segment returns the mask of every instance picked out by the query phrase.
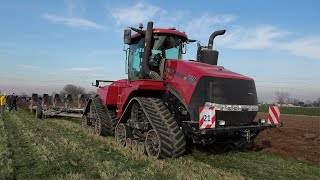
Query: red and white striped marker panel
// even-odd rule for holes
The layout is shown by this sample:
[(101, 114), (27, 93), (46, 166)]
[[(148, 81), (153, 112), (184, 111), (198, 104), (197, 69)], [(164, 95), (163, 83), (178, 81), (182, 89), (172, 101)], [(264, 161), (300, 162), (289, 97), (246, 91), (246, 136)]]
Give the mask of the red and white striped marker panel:
[(204, 106), (199, 108), (199, 120), (200, 118), (199, 125), (199, 129), (202, 129), (215, 128), (216, 117), (215, 112), (215, 106), (205, 107)]
[(281, 120), (280, 122), (280, 106), (269, 106), (268, 122), (268, 124), (275, 125), (280, 124)]

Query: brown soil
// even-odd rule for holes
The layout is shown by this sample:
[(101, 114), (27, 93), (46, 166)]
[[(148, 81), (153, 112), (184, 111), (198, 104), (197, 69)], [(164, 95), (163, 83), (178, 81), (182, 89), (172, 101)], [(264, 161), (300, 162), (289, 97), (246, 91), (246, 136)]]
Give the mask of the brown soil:
[[(279, 128), (268, 130), (262, 131), (254, 141), (251, 148), (256, 151), (260, 151), (288, 157), (292, 157), (298, 159), (320, 164), (320, 117), (313, 116), (295, 115), (288, 115), (282, 114), (281, 119), (285, 126)], [(258, 113), (257, 118), (266, 119), (268, 113)]]

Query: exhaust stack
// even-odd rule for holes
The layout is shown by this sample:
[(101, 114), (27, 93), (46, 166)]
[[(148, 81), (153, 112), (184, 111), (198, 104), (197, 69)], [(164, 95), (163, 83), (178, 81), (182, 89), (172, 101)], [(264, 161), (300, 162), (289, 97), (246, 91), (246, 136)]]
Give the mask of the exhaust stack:
[(200, 62), (213, 65), (217, 65), (218, 60), (219, 52), (215, 50), (213, 50), (213, 46), (214, 40), (217, 36), (225, 34), (226, 30), (218, 30), (220, 31), (216, 31), (211, 34), (209, 40), (208, 45), (207, 47), (199, 45), (198, 46), (197, 57), (197, 61)]

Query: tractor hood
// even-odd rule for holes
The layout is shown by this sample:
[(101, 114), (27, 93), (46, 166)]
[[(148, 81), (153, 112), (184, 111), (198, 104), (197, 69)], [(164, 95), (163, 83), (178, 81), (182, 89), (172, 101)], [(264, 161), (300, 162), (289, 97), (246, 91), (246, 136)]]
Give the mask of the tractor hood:
[(188, 68), (189, 68), (193, 69), (193, 73), (194, 72), (200, 76), (208, 76), (224, 78), (240, 79), (245, 80), (253, 80), (253, 79), (248, 77), (231, 71), (226, 69), (222, 66), (218, 66), (207, 64), (196, 62), (190, 61), (186, 61), (186, 62), (182, 64)]
[[(226, 81), (235, 81), (244, 83), (250, 83), (254, 85), (253, 79), (237, 73), (228, 70), (221, 66), (218, 66), (191, 61), (175, 60), (167, 60), (166, 62), (165, 69), (163, 77), (169, 84), (171, 86), (177, 91), (181, 94), (184, 99), (186, 104), (189, 104), (192, 94), (201, 79), (207, 78), (212, 79), (212, 78), (221, 80)], [(240, 85), (241, 83), (236, 85), (240, 86), (235, 88), (236, 84), (231, 89), (235, 89), (243, 87), (245, 90), (245, 87)], [(208, 87), (211, 84), (207, 84)]]
[[(189, 110), (191, 119), (197, 121), (199, 108), (207, 102), (219, 104), (236, 105), (257, 105), (257, 97), (255, 84), (253, 79), (228, 70), (220, 66), (211, 65), (197, 62), (177, 60), (167, 60), (165, 70), (164, 77), (170, 87), (179, 94), (184, 101)], [(254, 112), (252, 116), (255, 116)]]

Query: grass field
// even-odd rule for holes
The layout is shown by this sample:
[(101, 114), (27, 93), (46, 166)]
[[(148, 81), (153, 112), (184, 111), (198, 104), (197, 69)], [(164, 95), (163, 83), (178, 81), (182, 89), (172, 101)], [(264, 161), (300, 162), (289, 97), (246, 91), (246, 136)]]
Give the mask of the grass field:
[(0, 120), (0, 179), (131, 179), (135, 178), (148, 179), (320, 179), (320, 167), (319, 165), (258, 152), (235, 152), (219, 155), (210, 153), (202, 148), (193, 149), (191, 153), (177, 159), (155, 160), (140, 156), (123, 147), (119, 147), (111, 137), (100, 137), (82, 132), (79, 119), (48, 119), (40, 120), (34, 119), (31, 113), (23, 112), (7, 113)]
[[(316, 107), (281, 107), (281, 110), (280, 110), (282, 114), (288, 114), (305, 115), (316, 116), (320, 116), (320, 108)], [(262, 105), (264, 106), (259, 106), (259, 112), (268, 112), (268, 106)]]

